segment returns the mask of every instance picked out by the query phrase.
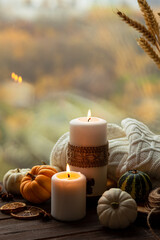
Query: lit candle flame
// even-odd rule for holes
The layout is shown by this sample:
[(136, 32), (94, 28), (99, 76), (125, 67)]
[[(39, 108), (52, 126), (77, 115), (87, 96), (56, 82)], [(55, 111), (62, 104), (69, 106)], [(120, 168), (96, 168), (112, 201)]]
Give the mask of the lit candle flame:
[(22, 83), (22, 77), (20, 75), (18, 78), (18, 82), (21, 83)]
[(18, 75), (16, 73), (14, 79), (16, 83), (18, 80)]
[(70, 168), (68, 164), (67, 163), (66, 170), (67, 170), (68, 178), (70, 178)]
[(22, 78), (23, 77), (19, 76), (13, 72), (11, 73), (11, 77), (15, 82), (20, 83), (22, 83)]
[(91, 119), (91, 110), (89, 108), (88, 113), (87, 119), (88, 117), (88, 123)]
[(11, 74), (11, 78), (14, 79), (15, 77), (15, 73), (13, 71)]

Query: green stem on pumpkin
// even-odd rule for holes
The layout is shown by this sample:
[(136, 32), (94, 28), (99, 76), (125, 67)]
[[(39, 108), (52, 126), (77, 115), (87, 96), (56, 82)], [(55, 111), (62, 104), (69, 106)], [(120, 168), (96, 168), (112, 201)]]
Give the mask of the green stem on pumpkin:
[(137, 170), (136, 169), (129, 171), (133, 173), (133, 174), (137, 174)]
[(41, 161), (42, 166), (43, 165), (47, 165), (45, 161)]
[(30, 176), (33, 182), (34, 179), (35, 181), (36, 176), (30, 173), (27, 173), (27, 176)]
[(111, 205), (113, 209), (117, 209), (119, 207), (119, 203), (117, 202), (112, 202)]

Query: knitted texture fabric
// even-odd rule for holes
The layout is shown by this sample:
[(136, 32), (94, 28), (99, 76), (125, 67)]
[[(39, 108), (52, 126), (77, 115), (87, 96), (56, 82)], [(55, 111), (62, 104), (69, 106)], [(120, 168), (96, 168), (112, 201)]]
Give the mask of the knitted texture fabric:
[[(121, 162), (119, 168), (119, 172), (118, 174), (120, 175), (131, 169), (135, 169), (140, 170), (146, 173), (150, 176), (152, 180), (153, 186), (160, 186), (160, 135), (156, 135), (152, 132), (149, 129), (145, 124), (134, 119), (133, 119), (128, 118), (123, 120), (121, 124), (125, 132), (129, 142), (129, 150), (128, 157), (125, 162)], [(159, 180), (159, 185), (158, 183)]]
[[(128, 118), (121, 121), (122, 128), (115, 124), (108, 124), (107, 129), (107, 137), (109, 144), (109, 154), (108, 167), (107, 174), (110, 179), (117, 181), (119, 177), (127, 171), (135, 169), (140, 170), (148, 174), (151, 178), (154, 187), (160, 187), (160, 135), (156, 135), (152, 132), (149, 129), (145, 124), (134, 119)], [(69, 139), (69, 133), (65, 133), (57, 142), (53, 148), (50, 157), (50, 164), (55, 167), (59, 171), (63, 171), (66, 169), (67, 159), (67, 151)]]
[(54, 146), (51, 152), (50, 157), (50, 165), (54, 166), (54, 167), (58, 172), (63, 171), (67, 170), (66, 169), (67, 159), (67, 154), (69, 138), (69, 132), (66, 133), (59, 138), (59, 139)]
[(127, 138), (125, 137), (121, 138), (120, 138), (109, 140), (109, 157), (108, 168), (107, 172), (108, 178), (113, 179), (111, 180), (117, 181), (118, 179), (121, 175), (121, 167), (126, 164), (125, 163), (128, 157), (129, 147), (129, 143)]

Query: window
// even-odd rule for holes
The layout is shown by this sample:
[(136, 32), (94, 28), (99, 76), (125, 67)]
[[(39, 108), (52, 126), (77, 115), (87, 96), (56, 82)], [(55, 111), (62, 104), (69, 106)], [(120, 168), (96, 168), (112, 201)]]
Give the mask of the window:
[[(132, 117), (144, 122), (155, 132), (160, 131), (160, 107), (159, 102), (160, 84), (159, 71), (153, 62), (141, 49), (136, 43), (136, 39), (139, 35), (119, 19), (116, 14), (116, 10), (119, 9), (127, 13), (132, 17), (143, 22), (143, 18), (134, 0), (117, 0), (112, 1), (102, 0), (80, 0), (0, 0), (0, 79), (1, 83), (0, 94), (0, 149), (1, 179), (6, 171), (11, 168), (21, 167), (31, 167), (44, 161), (49, 164), (49, 157), (52, 147), (61, 135), (69, 130), (69, 121), (79, 116), (85, 116), (90, 107), (92, 114), (105, 119), (109, 122), (120, 123), (123, 118)], [(159, 1), (148, 1), (156, 12), (160, 6)], [(22, 84), (15, 81), (12, 73), (22, 77)]]

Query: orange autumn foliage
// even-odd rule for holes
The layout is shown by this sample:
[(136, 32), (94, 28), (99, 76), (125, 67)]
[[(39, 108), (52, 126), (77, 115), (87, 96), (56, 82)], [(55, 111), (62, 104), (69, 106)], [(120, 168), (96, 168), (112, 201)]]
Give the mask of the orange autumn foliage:
[(23, 197), (27, 200), (33, 203), (40, 203), (44, 202), (50, 198), (51, 196), (51, 177), (56, 173), (57, 173), (56, 169), (48, 165), (44, 165), (40, 166), (34, 166), (28, 174), (22, 179), (20, 187), (20, 191)]

